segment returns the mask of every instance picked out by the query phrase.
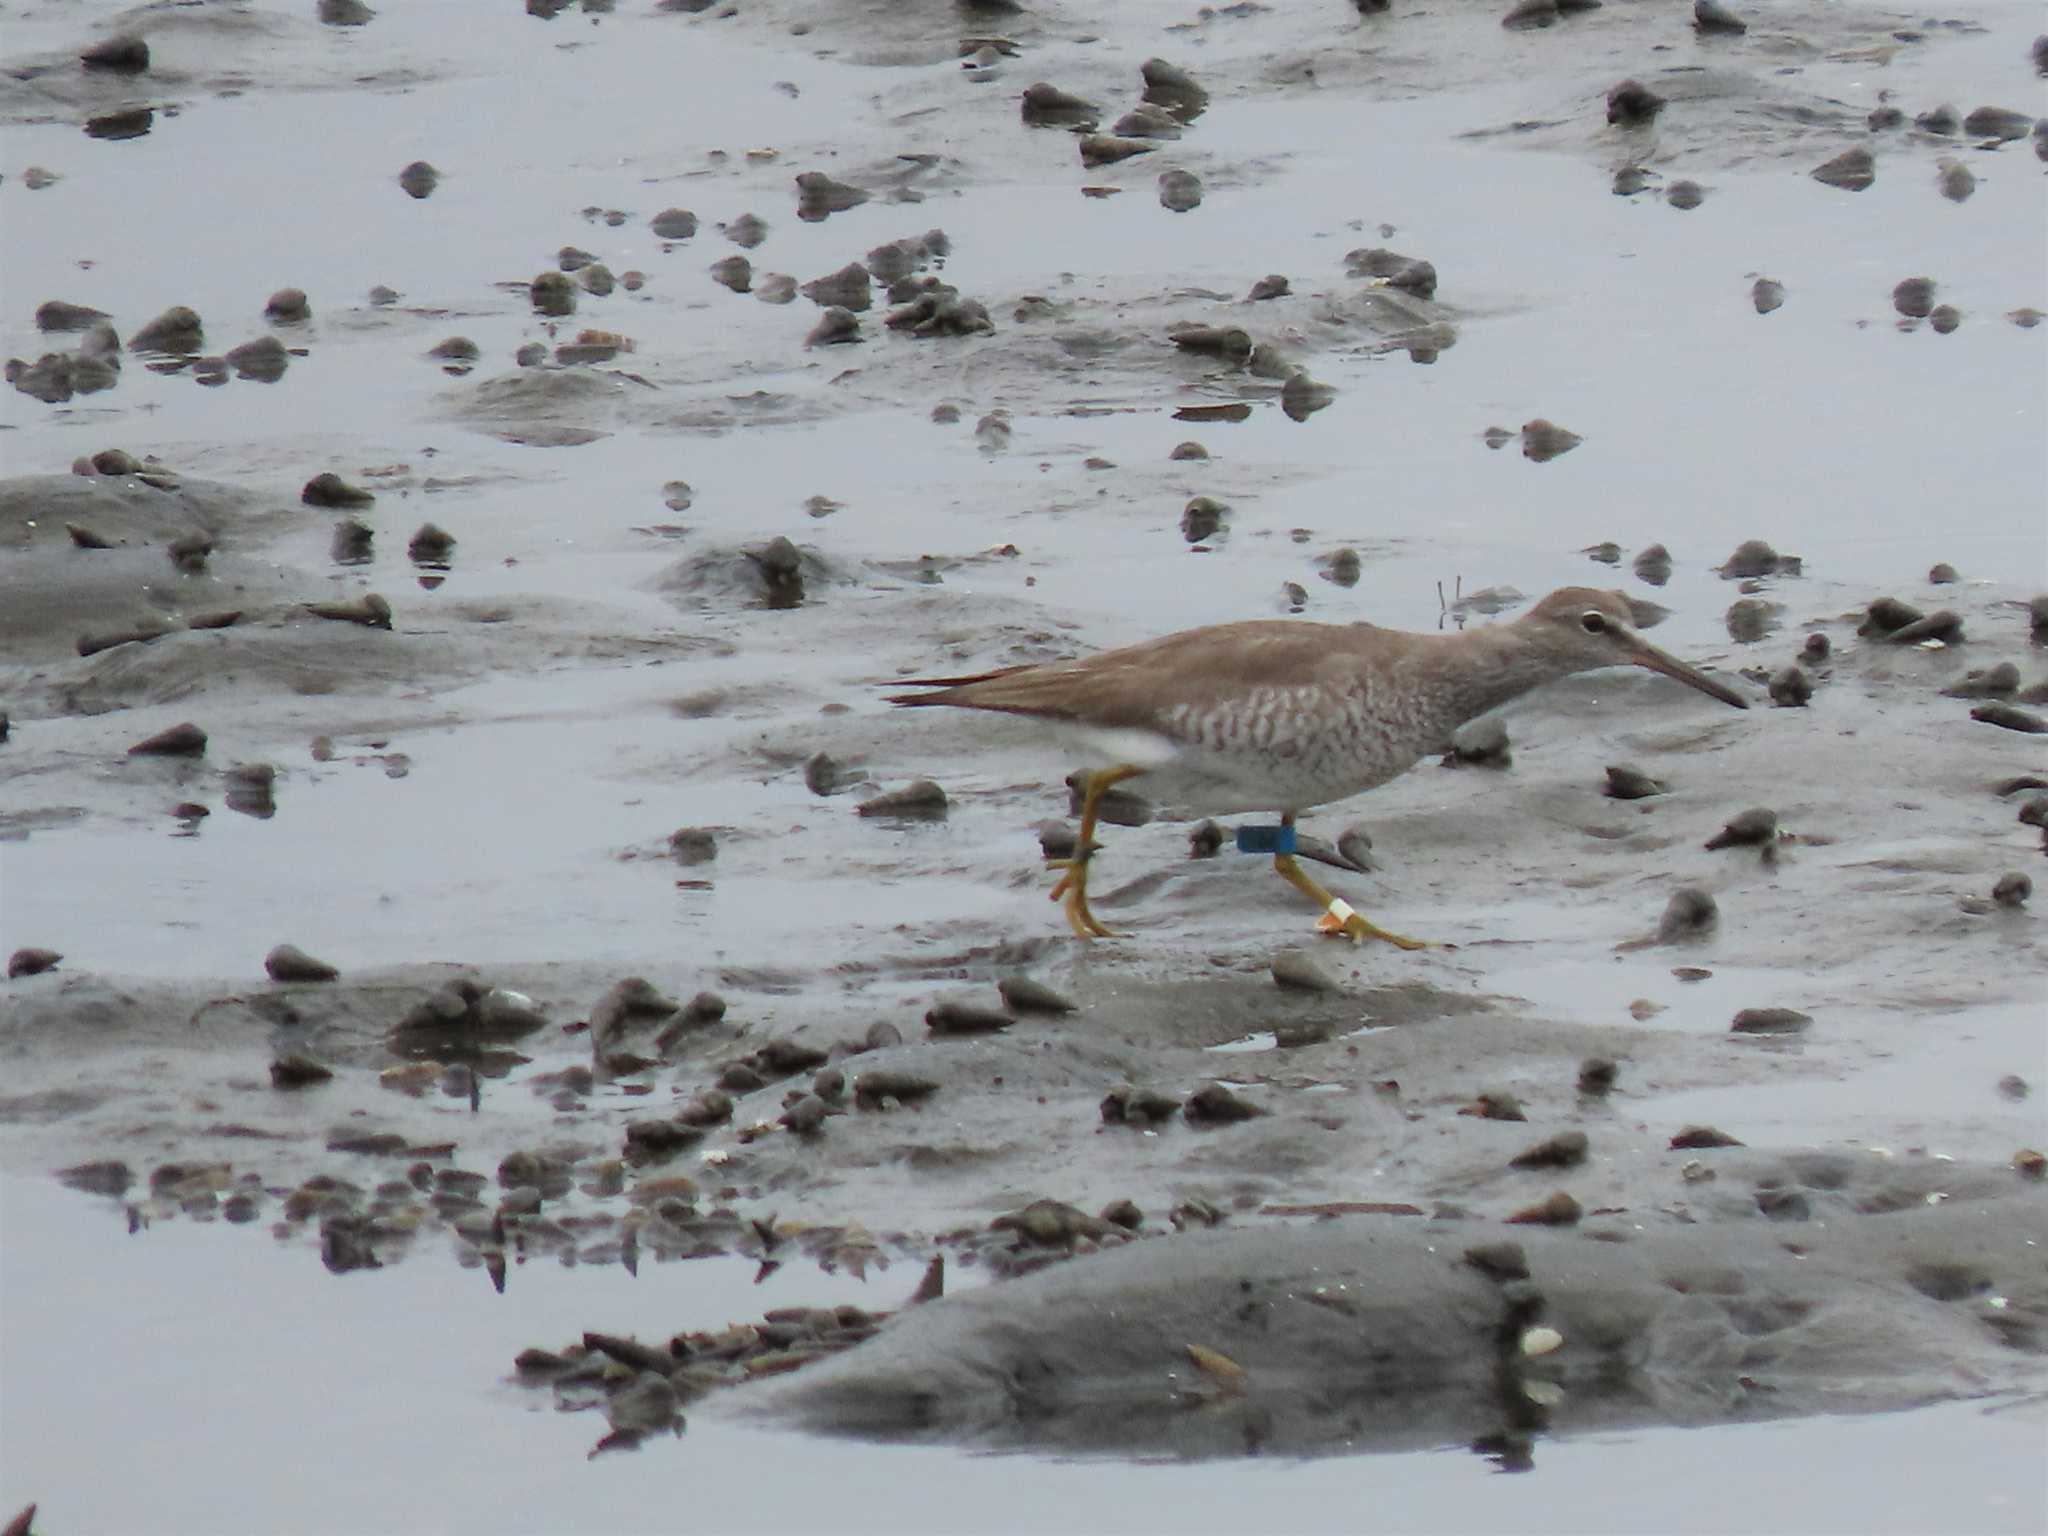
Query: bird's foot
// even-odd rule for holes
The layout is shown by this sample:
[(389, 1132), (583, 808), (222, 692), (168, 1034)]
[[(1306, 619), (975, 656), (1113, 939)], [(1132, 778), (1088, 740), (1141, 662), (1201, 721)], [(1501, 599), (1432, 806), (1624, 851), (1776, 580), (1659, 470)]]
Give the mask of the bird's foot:
[(1398, 934), (1379, 928), (1340, 899), (1333, 898), (1326, 913), (1317, 921), (1318, 932), (1347, 937), (1356, 945), (1370, 939), (1386, 942), (1406, 951), (1420, 950), (1430, 947), (1427, 942)]
[(1050, 861), (1048, 866), (1065, 871), (1049, 894), (1050, 899), (1062, 902), (1069, 923), (1077, 936), (1085, 940), (1116, 937), (1115, 933), (1095, 917), (1088, 904), (1086, 892), (1086, 871), (1092, 849), (1087, 849), (1070, 859)]

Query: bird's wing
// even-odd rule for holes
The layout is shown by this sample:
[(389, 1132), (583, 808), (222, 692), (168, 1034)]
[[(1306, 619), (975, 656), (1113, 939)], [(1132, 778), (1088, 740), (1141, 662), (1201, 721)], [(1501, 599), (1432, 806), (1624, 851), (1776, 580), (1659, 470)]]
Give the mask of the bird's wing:
[(1271, 620), (1208, 626), (1075, 660), (1005, 669), (971, 678), (928, 680), (937, 691), (892, 696), (890, 702), (908, 706), (943, 705), (1009, 713), (1097, 727), (1165, 730), (1167, 709), (1184, 706), (1198, 714), (1260, 688), (1309, 686), (1326, 677), (1333, 650), (1332, 637), (1349, 633), (1345, 627)]

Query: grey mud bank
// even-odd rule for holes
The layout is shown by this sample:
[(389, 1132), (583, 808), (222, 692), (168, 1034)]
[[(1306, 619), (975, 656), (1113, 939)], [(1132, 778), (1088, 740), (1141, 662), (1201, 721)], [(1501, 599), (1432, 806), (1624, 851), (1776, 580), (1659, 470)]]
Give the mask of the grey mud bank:
[[(2044, 636), (2041, 95), (2028, 8), (1989, 0), (1950, 17), (1798, 3), (1697, 30), (1681, 8), (1273, 8), (789, 4), (538, 7), (455, 30), (436, 8), (148, 8), (9, 20), (0, 531), (0, 950), (25, 957), (0, 989), (0, 1171), (65, 1178), (119, 1222), (260, 1221), (350, 1284), (391, 1287), (447, 1254), (514, 1289), (525, 1265), (629, 1266), (672, 1277), (715, 1255), (869, 1275), (880, 1301), (738, 1320), (677, 1307), (672, 1341), (535, 1337), (526, 1378), (639, 1444), (690, 1408), (856, 1434), (1144, 1456), (1484, 1444), (1513, 1464), (1536, 1433), (1892, 1408), (2042, 1386), (2041, 815)], [(1045, 899), (1074, 762), (1023, 724), (891, 713), (896, 679), (1043, 661), (1233, 617), (1473, 625), (1565, 583), (1621, 588), (1659, 645), (1746, 691), (1739, 717), (1651, 676), (1586, 675), (1533, 696), (1444, 758), (1312, 820), (1333, 890), (1425, 952), (1330, 945), (1267, 868), (1133, 806), (1098, 860), (1093, 901), (1121, 940), (1080, 946)], [(512, 85), (580, 134), (499, 132)]]

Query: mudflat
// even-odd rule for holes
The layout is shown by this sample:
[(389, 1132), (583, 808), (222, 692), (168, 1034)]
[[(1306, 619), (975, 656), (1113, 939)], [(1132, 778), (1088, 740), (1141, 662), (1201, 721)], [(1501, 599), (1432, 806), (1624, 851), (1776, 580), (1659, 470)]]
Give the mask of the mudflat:
[[(1522, 1468), (1548, 1435), (1862, 1412), (2039, 1392), (2048, 1351), (2040, 918), (2048, 715), (2039, 15), (1995, 0), (1932, 18), (1861, 6), (1551, 8), (766, 4), (543, 6), (480, 20), (423, 7), (74, 8), (8, 18), (0, 520), (0, 1175), (65, 1182), (108, 1225), (267, 1224), (315, 1285), (388, 1287), (395, 1307), (452, 1253), (484, 1306), (542, 1263), (676, 1280), (673, 1316), (632, 1338), (566, 1314), (501, 1362), (541, 1402), (593, 1410), (591, 1442), (655, 1454), (687, 1417), (1011, 1450), (1205, 1457), (1470, 1446)], [(1117, 937), (1084, 944), (1048, 900), (1085, 759), (1034, 722), (888, 705), (903, 680), (1041, 663), (1225, 620), (1280, 617), (1447, 633), (1507, 621), (1562, 585), (1618, 589), (1655, 643), (1743, 694), (1742, 713), (1639, 670), (1589, 672), (1517, 699), (1391, 783), (1303, 818), (1315, 878), (1419, 952), (1320, 936), (1312, 907), (1219, 828), (1119, 802), (1091, 863), (1093, 905)], [(728, 1260), (817, 1277), (820, 1299), (742, 1313), (683, 1282)], [(1, 1513), (131, 1520), (9, 1457)], [(2015, 1466), (2008, 1512), (2029, 1519), (2039, 1480)], [(517, 1407), (480, 1394), (465, 1433)]]

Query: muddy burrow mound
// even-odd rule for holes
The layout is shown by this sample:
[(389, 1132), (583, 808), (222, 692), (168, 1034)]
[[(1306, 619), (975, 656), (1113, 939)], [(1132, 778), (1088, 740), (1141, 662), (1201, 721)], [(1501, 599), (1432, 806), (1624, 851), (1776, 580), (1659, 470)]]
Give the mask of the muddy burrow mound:
[(122, 631), (181, 627), (195, 615), (275, 600), (288, 589), (283, 575), (255, 553), (294, 519), (285, 501), (236, 486), (154, 473), (113, 475), (29, 475), (0, 481), (0, 555), (9, 567), (8, 598), (0, 607), (0, 662), (42, 660), (72, 652), (78, 637)]
[(1467, 1224), (1370, 1227), (1352, 1223), (1196, 1235), (1117, 1249), (1025, 1278), (912, 1309), (870, 1343), (752, 1395), (750, 1411), (819, 1432), (1036, 1450), (1195, 1455), (1394, 1449), (1646, 1424), (1690, 1424), (1820, 1412), (1876, 1411), (2038, 1382), (2048, 1370), (2048, 1280), (2037, 1256), (2048, 1235), (2048, 1190), (1910, 1209), (1801, 1231), (1795, 1244), (1765, 1223), (1653, 1232), (1622, 1241), (1523, 1228), (1512, 1244)]

